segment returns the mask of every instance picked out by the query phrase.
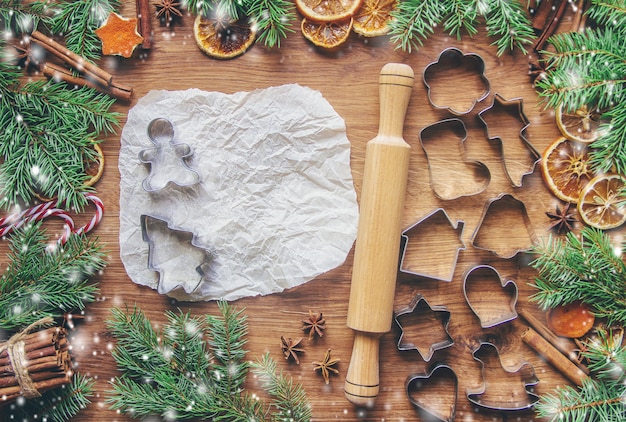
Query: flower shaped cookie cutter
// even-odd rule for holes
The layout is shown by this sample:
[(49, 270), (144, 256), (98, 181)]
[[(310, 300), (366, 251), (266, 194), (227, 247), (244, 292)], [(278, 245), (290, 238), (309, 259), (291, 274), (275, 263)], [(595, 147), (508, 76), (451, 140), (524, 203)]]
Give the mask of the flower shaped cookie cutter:
[[(423, 82), (427, 89), (428, 100), (433, 107), (446, 110), (455, 115), (459, 116), (471, 112), (475, 105), (487, 97), (490, 92), (490, 84), (485, 74), (485, 62), (479, 54), (469, 53), (465, 54), (457, 48), (451, 47), (442, 51), (437, 60), (427, 65), (423, 72)], [(463, 81), (464, 89), (459, 89), (459, 81)], [(466, 93), (467, 97), (462, 94)]]

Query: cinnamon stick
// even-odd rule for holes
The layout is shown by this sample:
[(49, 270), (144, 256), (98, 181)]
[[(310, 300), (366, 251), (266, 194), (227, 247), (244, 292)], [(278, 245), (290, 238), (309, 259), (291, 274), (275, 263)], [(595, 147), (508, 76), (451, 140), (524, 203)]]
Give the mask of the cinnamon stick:
[[(34, 382), (34, 386), (40, 393), (69, 384), (71, 380), (71, 374), (62, 374), (61, 376), (52, 378), (46, 380)], [(14, 401), (22, 395), (22, 390), (20, 386), (17, 386), (0, 389), (0, 407), (10, 403)]]
[(136, 0), (136, 10), (138, 21), (138, 30), (139, 34), (143, 37), (143, 41), (141, 45), (142, 49), (147, 50), (152, 47), (151, 25), (150, 16), (150, 9), (149, 5), (148, 0)]
[(521, 335), (522, 340), (543, 357), (556, 369), (578, 386), (582, 386), (582, 381), (588, 377), (583, 371), (565, 356), (544, 338), (532, 328), (528, 327)]
[(38, 31), (33, 31), (31, 35), (31, 40), (34, 41), (48, 51), (61, 59), (72, 67), (86, 75), (88, 79), (93, 78), (104, 86), (107, 86), (111, 84), (113, 79), (112, 75), (90, 62), (86, 60), (57, 42)]
[(57, 80), (61, 80), (69, 84), (81, 87), (82, 86), (90, 87), (115, 98), (121, 99), (126, 101), (130, 101), (132, 94), (132, 88), (131, 88), (117, 84), (112, 84), (104, 86), (89, 79), (75, 76), (68, 70), (59, 66), (49, 63), (45, 63), (42, 68), (43, 74), (49, 77)]

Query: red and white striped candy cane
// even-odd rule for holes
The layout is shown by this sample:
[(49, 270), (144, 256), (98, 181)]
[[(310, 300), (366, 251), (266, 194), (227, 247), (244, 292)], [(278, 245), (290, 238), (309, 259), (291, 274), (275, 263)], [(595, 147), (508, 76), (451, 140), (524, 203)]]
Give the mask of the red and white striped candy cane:
[(78, 234), (87, 233), (94, 229), (99, 223), (102, 219), (104, 211), (104, 205), (102, 201), (96, 196), (90, 193), (86, 193), (86, 198), (94, 204), (96, 209), (95, 213), (90, 222), (83, 226), (75, 230), (74, 233)]
[(31, 219), (31, 217), (39, 215), (47, 210), (56, 206), (56, 201), (48, 201), (24, 210), (20, 212), (11, 214), (5, 217), (0, 218), (0, 227), (17, 224), (22, 221)]
[[(61, 209), (45, 207), (40, 207), (39, 205), (19, 214), (23, 217), (17, 221), (13, 218), (8, 218), (3, 221), (4, 226), (0, 228), (0, 237), (5, 236), (28, 223), (34, 221), (39, 221), (52, 216), (59, 217), (65, 221), (64, 230), (65, 228), (64, 234), (60, 236), (58, 241), (61, 243), (65, 243), (74, 230), (74, 222), (70, 215), (65, 211)], [(10, 221), (16, 221), (12, 224), (9, 224)], [(51, 201), (45, 204), (53, 203), (55, 201)]]

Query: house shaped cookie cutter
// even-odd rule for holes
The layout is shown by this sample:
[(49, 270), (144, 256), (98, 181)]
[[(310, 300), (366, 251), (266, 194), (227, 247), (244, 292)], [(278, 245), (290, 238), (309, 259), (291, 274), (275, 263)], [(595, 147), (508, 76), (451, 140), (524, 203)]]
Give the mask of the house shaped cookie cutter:
[[(426, 362), (430, 361), (435, 351), (443, 349), (452, 346), (454, 342), (448, 331), (448, 326), (451, 314), (447, 307), (440, 305), (431, 306), (421, 294), (416, 294), (408, 306), (398, 311), (394, 312), (394, 321), (400, 329), (400, 334), (397, 345), (398, 350), (403, 351), (409, 351), (416, 350)], [(433, 318), (439, 321), (435, 324), (440, 324), (445, 335), (445, 339), (433, 342), (426, 351), (417, 345), (405, 339), (406, 335), (406, 329), (401, 320), (405, 316), (421, 316), (430, 313)]]
[[(458, 377), (451, 367), (442, 363), (436, 363), (430, 367), (427, 373), (423, 374), (413, 374), (408, 376), (405, 385), (407, 396), (412, 405), (419, 411), (424, 412), (428, 415), (427, 420), (434, 420), (442, 422), (453, 422), (456, 412), (456, 402), (458, 395)], [(442, 398), (439, 393), (432, 400), (421, 400), (416, 397), (414, 393), (429, 383), (436, 382), (441, 379), (446, 379), (451, 380), (453, 385), (452, 394), (449, 398), (451, 402), (446, 414), (441, 410), (448, 403), (445, 403), (440, 406), (433, 405), (432, 403), (442, 403)]]
[[(452, 280), (454, 274), (460, 251), (466, 249), (465, 244), (462, 239), (462, 235), (464, 227), (464, 222), (460, 220), (455, 223), (452, 222), (446, 212), (443, 208), (438, 208), (433, 211), (403, 231), (401, 235), (401, 245), (400, 272), (412, 275), (426, 277), (448, 282)], [(424, 246), (432, 250), (432, 245), (428, 244), (426, 233), (423, 236), (418, 234), (423, 232), (440, 237), (440, 234), (433, 232), (432, 228), (427, 227), (427, 225), (434, 222), (438, 230), (448, 228), (453, 233), (457, 239), (457, 246), (447, 255), (449, 262), (444, 264), (450, 270), (445, 274), (441, 273), (435, 274), (426, 270), (420, 270), (413, 267), (409, 262), (409, 260), (414, 251), (411, 248), (411, 237), (415, 237), (419, 239), (419, 246)], [(440, 220), (448, 223), (444, 225), (439, 223)], [(438, 251), (438, 255), (441, 255), (441, 251)]]

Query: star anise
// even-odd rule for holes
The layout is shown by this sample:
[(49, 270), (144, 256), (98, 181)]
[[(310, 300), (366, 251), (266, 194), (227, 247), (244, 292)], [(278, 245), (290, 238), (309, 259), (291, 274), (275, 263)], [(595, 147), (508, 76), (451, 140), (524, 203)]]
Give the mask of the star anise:
[(322, 362), (314, 362), (311, 364), (315, 365), (314, 371), (321, 370), (325, 383), (329, 385), (330, 379), (330, 370), (336, 374), (340, 373), (336, 368), (332, 367), (341, 361), (337, 358), (331, 358), (331, 349), (328, 349)]
[(25, 37), (20, 41), (19, 45), (14, 45), (14, 48), (18, 51), (15, 57), (18, 65), (23, 67), (27, 72), (32, 68), (37, 68), (39, 64), (37, 59), (34, 57), (35, 55), (32, 47), (33, 45), (27, 37)]
[(547, 230), (555, 230), (559, 234), (566, 233), (572, 231), (574, 226), (574, 223), (578, 221), (575, 217), (575, 213), (570, 213), (570, 208), (571, 204), (567, 202), (567, 205), (561, 210), (557, 204), (555, 212), (546, 212), (546, 214), (552, 221)]
[(295, 340), (291, 338), (285, 339), (285, 337), (281, 335), (281, 348), (283, 352), (285, 359), (288, 360), (291, 358), (298, 364), (300, 363), (298, 353), (303, 353), (306, 351), (303, 349), (298, 347), (298, 346), (302, 340), (302, 338)]
[(303, 325), (302, 330), (309, 333), (309, 341), (316, 335), (320, 337), (324, 335), (323, 331), (326, 327), (325, 326), (325, 320), (321, 312), (319, 313), (314, 313), (309, 309), (309, 315), (308, 319), (302, 320)]
[(160, 4), (156, 4), (156, 17), (159, 18), (161, 23), (165, 23), (166, 26), (169, 27), (171, 22), (175, 19), (183, 16), (180, 7), (180, 2), (173, 0), (161, 0)]

